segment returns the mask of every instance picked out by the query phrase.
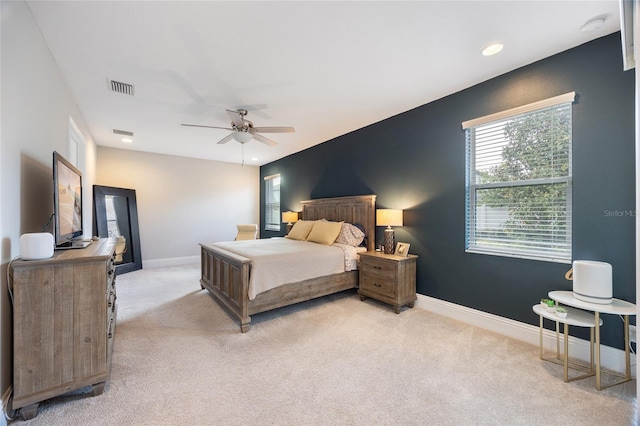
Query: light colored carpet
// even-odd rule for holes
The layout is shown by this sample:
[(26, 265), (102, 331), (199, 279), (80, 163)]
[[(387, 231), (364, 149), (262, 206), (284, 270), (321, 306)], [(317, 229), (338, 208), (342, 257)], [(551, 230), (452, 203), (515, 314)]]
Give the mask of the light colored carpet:
[(104, 395), (96, 397), (80, 394), (55, 398), (42, 404), (37, 418), (20, 424), (47, 425), (244, 425), (278, 424), (333, 425), (415, 424), (444, 425), (636, 425), (635, 381), (597, 392), (594, 378), (564, 384), (561, 366), (539, 360), (537, 347), (415, 308), (396, 315), (390, 307), (371, 300), (362, 303), (354, 290), (255, 316), (249, 333), (241, 334), (237, 323), (199, 286), (199, 265), (137, 271), (117, 277), (118, 316), (111, 382)]

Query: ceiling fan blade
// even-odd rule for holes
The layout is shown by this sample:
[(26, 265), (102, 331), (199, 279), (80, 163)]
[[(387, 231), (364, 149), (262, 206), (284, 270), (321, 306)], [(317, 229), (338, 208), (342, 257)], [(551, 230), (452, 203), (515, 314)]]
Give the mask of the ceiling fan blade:
[(219, 144), (224, 144), (228, 142), (233, 139), (234, 139), (234, 134), (232, 133), (222, 139), (218, 142), (216, 143)]
[(292, 133), (296, 130), (292, 127), (255, 127), (253, 128), (256, 132), (265, 133)]
[(211, 128), (218, 129), (222, 129), (232, 131), (235, 130), (231, 128), (212, 126), (204, 125), (188, 124), (184, 124), (183, 122), (182, 126), (194, 127)]
[(278, 143), (268, 138), (256, 133), (253, 133), (253, 137), (257, 140), (270, 146), (276, 146), (277, 144)]
[(229, 110), (227, 109), (226, 111), (232, 122), (236, 127), (241, 128), (245, 126), (245, 124), (242, 116), (236, 111)]

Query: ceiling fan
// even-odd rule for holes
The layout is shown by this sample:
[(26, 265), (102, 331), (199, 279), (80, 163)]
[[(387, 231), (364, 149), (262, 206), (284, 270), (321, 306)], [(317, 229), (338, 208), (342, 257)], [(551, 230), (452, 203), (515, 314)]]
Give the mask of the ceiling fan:
[(260, 134), (261, 133), (290, 133), (295, 132), (294, 127), (254, 127), (252, 122), (244, 118), (248, 112), (245, 108), (234, 111), (226, 109), (227, 113), (231, 119), (231, 127), (222, 127), (191, 124), (182, 124), (182, 126), (199, 127), (221, 129), (232, 131), (232, 133), (220, 140), (217, 144), (224, 144), (233, 139), (242, 144), (248, 143), (251, 139), (255, 139), (270, 146), (276, 146), (276, 142)]

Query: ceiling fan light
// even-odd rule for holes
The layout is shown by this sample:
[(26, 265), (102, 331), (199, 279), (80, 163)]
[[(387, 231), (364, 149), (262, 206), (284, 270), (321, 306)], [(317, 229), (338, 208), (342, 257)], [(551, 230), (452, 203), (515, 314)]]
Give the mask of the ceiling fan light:
[(239, 142), (244, 144), (245, 143), (250, 141), (253, 137), (252, 133), (241, 131), (235, 131), (233, 135), (234, 139)]

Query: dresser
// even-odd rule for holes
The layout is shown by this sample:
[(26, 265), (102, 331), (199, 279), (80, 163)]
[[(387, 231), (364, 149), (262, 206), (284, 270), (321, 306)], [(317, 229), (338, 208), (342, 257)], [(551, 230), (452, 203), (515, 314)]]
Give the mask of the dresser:
[(369, 297), (394, 306), (396, 313), (400, 313), (401, 307), (407, 305), (413, 309), (416, 298), (416, 265), (418, 256), (410, 254), (406, 257), (369, 251), (360, 254), (359, 288), (358, 292), (362, 301)]
[(9, 268), (11, 293), (13, 306), (13, 388), (12, 409), (19, 410), (25, 420), (35, 417), (41, 401), (92, 385), (92, 395), (97, 396), (103, 392), (110, 377), (111, 359), (115, 331), (116, 309), (115, 266), (114, 261), (115, 239), (101, 239), (93, 242), (87, 248), (56, 251), (52, 258), (41, 260), (16, 260), (11, 263)]

